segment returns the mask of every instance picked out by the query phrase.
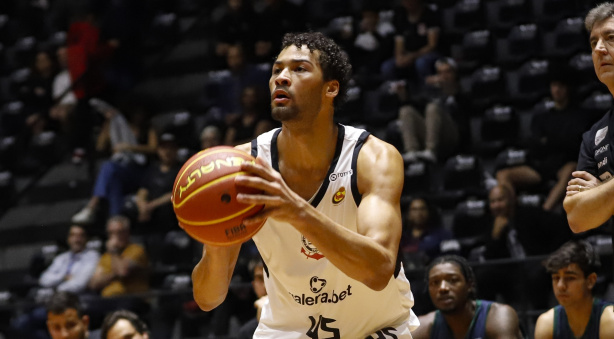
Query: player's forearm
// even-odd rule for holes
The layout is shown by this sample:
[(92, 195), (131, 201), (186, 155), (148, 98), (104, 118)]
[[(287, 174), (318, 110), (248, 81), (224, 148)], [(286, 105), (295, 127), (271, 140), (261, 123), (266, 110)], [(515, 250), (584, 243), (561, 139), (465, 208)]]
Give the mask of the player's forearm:
[(573, 232), (577, 233), (586, 231), (600, 226), (610, 218), (614, 212), (614, 181), (610, 181), (606, 183), (586, 191), (581, 192), (574, 195), (566, 196), (564, 200), (564, 207), (567, 214), (569, 225)]
[(355, 232), (343, 227), (313, 208), (306, 208), (298, 216), (293, 224), (297, 230), (307, 238), (334, 265), (348, 276), (361, 282), (373, 290), (380, 290), (386, 287), (394, 271), (396, 262), (396, 254), (390, 251), (373, 239)]
[(216, 247), (205, 245), (203, 249), (203, 256), (192, 272), (193, 292), (194, 299), (202, 310), (209, 311), (220, 305), (226, 297), (234, 268), (239, 255), (240, 244), (227, 247)]

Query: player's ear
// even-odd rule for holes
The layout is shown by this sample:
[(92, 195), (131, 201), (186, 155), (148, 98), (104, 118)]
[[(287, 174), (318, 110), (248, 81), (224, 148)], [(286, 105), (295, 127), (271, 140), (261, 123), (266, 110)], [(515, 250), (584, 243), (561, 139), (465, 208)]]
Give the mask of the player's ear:
[(588, 285), (589, 289), (592, 289), (596, 283), (597, 277), (596, 273), (592, 272), (594, 273), (589, 274), (589, 276), (587, 278)]
[(338, 81), (336, 80), (332, 80), (326, 83), (326, 96), (332, 98), (336, 97), (338, 95), (340, 86)]

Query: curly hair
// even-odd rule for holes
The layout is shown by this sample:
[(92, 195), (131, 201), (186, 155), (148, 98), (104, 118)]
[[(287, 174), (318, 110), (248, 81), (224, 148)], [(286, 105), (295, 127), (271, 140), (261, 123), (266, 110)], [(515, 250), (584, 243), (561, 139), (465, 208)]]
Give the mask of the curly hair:
[(312, 54), (316, 50), (320, 52), (319, 61), (322, 69), (324, 81), (337, 80), (339, 83), (339, 92), (333, 102), (335, 109), (339, 108), (347, 99), (348, 84), (351, 77), (352, 68), (347, 55), (332, 39), (319, 32), (307, 32), (303, 33), (288, 33), (283, 37), (281, 50), (293, 45), (301, 49), (305, 44)]
[(121, 309), (108, 314), (104, 319), (101, 328), (101, 338), (106, 339), (109, 331), (119, 320), (123, 319), (128, 321), (140, 335), (148, 333), (148, 328), (146, 324), (138, 317), (138, 315), (130, 311)]
[(542, 264), (550, 274), (556, 273), (557, 271), (574, 263), (578, 265), (586, 277), (592, 273), (596, 273), (600, 266), (600, 262), (599, 258), (595, 253), (590, 243), (582, 240), (571, 240), (562, 245), (562, 246), (548, 257)]
[(455, 255), (445, 255), (436, 258), (431, 262), (426, 271), (425, 280), (426, 286), (430, 285), (429, 284), (429, 275), (432, 268), (437, 265), (445, 263), (450, 263), (458, 266), (461, 272), (465, 279), (467, 286), (469, 286), (469, 290), (468, 297), (474, 301), (477, 297), (477, 284), (476, 280), (475, 275), (471, 267), (468, 263), (465, 258)]

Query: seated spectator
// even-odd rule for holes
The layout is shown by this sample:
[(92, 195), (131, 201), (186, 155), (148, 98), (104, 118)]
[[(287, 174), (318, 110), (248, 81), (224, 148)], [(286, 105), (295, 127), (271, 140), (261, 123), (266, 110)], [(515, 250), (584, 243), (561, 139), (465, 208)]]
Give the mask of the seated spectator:
[(279, 52), (279, 41), (281, 41), (285, 33), (303, 31), (305, 28), (305, 22), (306, 12), (300, 7), (295, 4), (296, 2), (285, 0), (264, 0), (265, 5), (263, 9), (257, 16), (256, 26), (254, 28), (256, 32), (256, 39), (254, 51), (254, 55), (259, 62), (270, 62)]
[(135, 111), (130, 122), (115, 108), (100, 100), (94, 99), (90, 102), (95, 108), (103, 113), (106, 119), (98, 138), (96, 147), (97, 151), (102, 153), (111, 147), (112, 151), (111, 158), (103, 163), (97, 176), (92, 196), (84, 208), (72, 217), (72, 223), (85, 224), (93, 223), (96, 219), (96, 213), (102, 198), (108, 203), (108, 216), (120, 215), (123, 207), (125, 194), (136, 191), (147, 162), (147, 155), (152, 155), (156, 152), (157, 142), (156, 132), (149, 124), (144, 112), (140, 110)]
[(440, 245), (443, 240), (452, 239), (452, 234), (442, 226), (441, 219), (434, 206), (429, 203), (425, 198), (416, 198), (411, 201), (407, 212), (400, 243), (400, 251), (406, 269), (412, 269), (421, 268), (427, 265), (431, 259), (441, 255)]
[(468, 116), (471, 109), (470, 100), (460, 93), (460, 85), (458, 81), (456, 62), (450, 58), (440, 58), (435, 65), (437, 74), (427, 78), (429, 92), (426, 106), (422, 115), (415, 107), (408, 105), (402, 106), (399, 111), (399, 117), (397, 122), (403, 142), (403, 158), (406, 162), (414, 161), (418, 158), (434, 162), (462, 149), (463, 144), (469, 139), (469, 123)]
[(106, 252), (103, 254), (93, 275), (89, 282), (89, 287), (95, 291), (100, 291), (100, 295), (104, 297), (109, 297), (147, 291), (149, 288), (149, 280), (148, 275), (149, 263), (145, 250), (141, 245), (131, 242), (130, 237), (130, 223), (129, 219), (123, 216), (114, 216), (109, 219), (107, 223), (107, 229), (108, 239), (106, 242)]
[(523, 338), (518, 317), (515, 310), (508, 305), (486, 300), (477, 299), (477, 284), (472, 269), (463, 258), (456, 256), (444, 256), (435, 259), (426, 271), (426, 280), (430, 297), (437, 310), (420, 317), (420, 327), (411, 333), (414, 339), (439, 338), (443, 339), (456, 338)]
[(54, 258), (53, 263), (40, 275), (39, 284), (43, 287), (52, 288), (58, 291), (67, 291), (75, 293), (81, 293), (86, 289), (89, 281), (95, 270), (99, 260), (99, 254), (94, 250), (86, 249), (87, 239), (87, 230), (82, 226), (76, 225), (72, 225), (69, 230), (67, 241), (69, 247), (69, 251), (63, 253)]
[(252, 338), (255, 331), (258, 325), (262, 309), (265, 303), (268, 302), (268, 297), (265, 284), (264, 283), (264, 265), (261, 259), (252, 262), (252, 269), (253, 277), (252, 284), (253, 290), (256, 295), (257, 299), (254, 303), (254, 306), (256, 310), (256, 317), (245, 323), (239, 330), (238, 337), (241, 339), (247, 339)]
[(49, 120), (48, 112), (52, 105), (52, 86), (56, 71), (55, 60), (48, 51), (39, 51), (36, 55), (28, 78), (24, 84), (19, 90), (20, 99), (24, 102), (27, 116), (26, 123), (33, 135), (41, 134), (48, 126)]
[(575, 240), (566, 243), (548, 257), (543, 264), (552, 278), (552, 286), (559, 305), (540, 315), (535, 326), (535, 339), (566, 338), (614, 338), (614, 309), (611, 303), (593, 297), (592, 290), (596, 283), (599, 264), (599, 259), (588, 242)]
[[(564, 222), (564, 217), (547, 212), (540, 208), (532, 207), (518, 206), (512, 190), (506, 186), (498, 185), (491, 189), (489, 194), (490, 212), (490, 232), (486, 237), (486, 242), (480, 260), (486, 260), (512, 258), (519, 260), (516, 264), (508, 265), (486, 266), (475, 272), (482, 287), (482, 295), (488, 299), (494, 299), (500, 291), (508, 302), (521, 302), (526, 301), (536, 308), (545, 308), (548, 302), (549, 281), (544, 278), (540, 267), (524, 260), (527, 256), (545, 255), (572, 237)], [(514, 279), (518, 276), (523, 276), (522, 284)]]
[[(44, 288), (36, 290), (36, 298), (37, 303), (42, 302), (49, 295), (50, 289), (57, 291), (68, 292), (76, 294), (85, 292), (88, 283), (98, 263), (99, 255), (96, 251), (86, 248), (87, 238), (86, 230), (82, 226), (74, 225), (70, 227), (67, 240), (69, 250), (55, 257), (50, 265), (41, 275), (39, 279), (39, 285)], [(11, 325), (14, 331), (19, 334), (19, 338), (47, 338), (42, 332), (44, 332), (47, 315), (45, 307), (41, 305), (37, 305), (31, 310), (16, 317)]]
[(149, 337), (148, 327), (138, 316), (138, 315), (130, 311), (124, 310), (117, 310), (107, 315), (104, 320), (101, 329), (101, 339), (123, 339), (127, 338), (134, 339), (148, 339)]
[(50, 110), (49, 114), (51, 119), (59, 122), (61, 130), (67, 134), (72, 133), (72, 130), (78, 126), (72, 126), (72, 115), (77, 104), (77, 99), (72, 90), (72, 80), (68, 71), (67, 48), (64, 46), (60, 46), (56, 51), (57, 60), (60, 71), (54, 76), (52, 87), (53, 105)]
[(91, 333), (88, 330), (90, 320), (87, 314), (83, 314), (83, 310), (80, 304), (78, 296), (69, 292), (58, 292), (51, 297), (47, 305), (47, 326), (52, 339), (100, 339), (99, 330)]
[(234, 146), (249, 142), (253, 139), (274, 127), (273, 122), (269, 119), (266, 104), (268, 101), (261, 99), (269, 97), (258, 89), (258, 87), (250, 86), (243, 89), (241, 97), (241, 110), (239, 114), (229, 126), (226, 132), (224, 145)]
[(159, 161), (149, 166), (143, 177), (139, 188), (136, 194), (136, 204), (138, 211), (138, 220), (144, 227), (148, 233), (167, 230), (176, 228), (177, 220), (171, 204), (172, 189), (175, 179), (180, 168), (180, 165), (177, 160), (177, 153), (178, 147), (175, 136), (169, 133), (164, 133), (159, 137), (157, 151)]
[(219, 58), (213, 61), (217, 63), (230, 53), (233, 45), (244, 45), (250, 53), (254, 45), (257, 27), (257, 19), (250, 2), (246, 0), (228, 0), (215, 10), (212, 16), (216, 34), (215, 56)]
[(562, 75), (555, 75), (550, 82), (550, 91), (553, 105), (544, 112), (536, 112), (532, 119), (531, 126), (531, 138), (529, 142), (529, 160), (527, 164), (499, 169), (496, 173), (498, 183), (512, 187), (515, 191), (539, 184), (543, 184), (551, 180), (556, 183), (549, 189), (548, 194), (542, 206), (544, 210), (549, 211), (562, 207), (562, 201), (565, 196), (567, 183), (571, 178), (571, 173), (575, 170), (583, 132), (589, 128), (592, 122), (589, 116), (576, 107), (572, 101), (572, 87), (569, 79)]
[(388, 79), (413, 79), (419, 87), (423, 84), (427, 76), (433, 73), (433, 65), (439, 56), (437, 50), (440, 37), (440, 23), (439, 14), (430, 7), (422, 0), (401, 0), (401, 7), (395, 11), (394, 24), (396, 33), (393, 59), (385, 61), (381, 68), (383, 76)]
[(202, 150), (209, 148), (217, 146), (222, 145), (222, 136), (219, 127), (212, 125), (204, 127), (200, 134), (200, 145)]

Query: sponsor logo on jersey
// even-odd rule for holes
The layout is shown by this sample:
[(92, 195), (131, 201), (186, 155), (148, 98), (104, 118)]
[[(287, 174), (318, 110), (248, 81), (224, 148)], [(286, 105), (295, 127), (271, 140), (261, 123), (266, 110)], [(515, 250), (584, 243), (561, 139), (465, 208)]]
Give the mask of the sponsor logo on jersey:
[(606, 144), (595, 151), (595, 155), (593, 156), (597, 157), (600, 154), (608, 150), (609, 146), (609, 144)]
[(346, 191), (345, 187), (341, 187), (333, 196), (332, 198), (332, 202), (334, 205), (338, 205), (340, 203), (345, 199), (346, 195)]
[(348, 171), (337, 173), (331, 173), (329, 177), (329, 181), (333, 182), (340, 178), (342, 178), (346, 176), (350, 176), (353, 174), (353, 170), (351, 169)]
[(608, 181), (612, 178), (612, 174), (610, 172), (606, 171), (607, 172), (602, 173), (599, 177), (603, 182)]
[(302, 253), (309, 259), (310, 258), (317, 260), (324, 258), (324, 254), (323, 256), (319, 251), (308, 239), (303, 236), (301, 236), (302, 245), (301, 252)]
[(605, 138), (607, 134), (608, 130), (608, 126), (605, 127), (597, 131), (595, 137), (595, 145), (599, 145)]
[(298, 294), (289, 293), (297, 304), (309, 306), (327, 303), (337, 303), (344, 300), (348, 297), (353, 295), (351, 291), (352, 286), (348, 284), (347, 288), (339, 293), (334, 290), (320, 293), (326, 285), (326, 280), (313, 275), (309, 282), (310, 289), (316, 296), (305, 295), (304, 293)]
[(318, 278), (320, 277), (314, 276), (310, 279), (310, 289), (313, 293), (317, 293), (321, 291), (326, 285), (326, 281), (327, 280), (323, 279)]
[(604, 159), (598, 163), (598, 169), (600, 169), (600, 168), (608, 163), (608, 158), (606, 157), (604, 157)]

